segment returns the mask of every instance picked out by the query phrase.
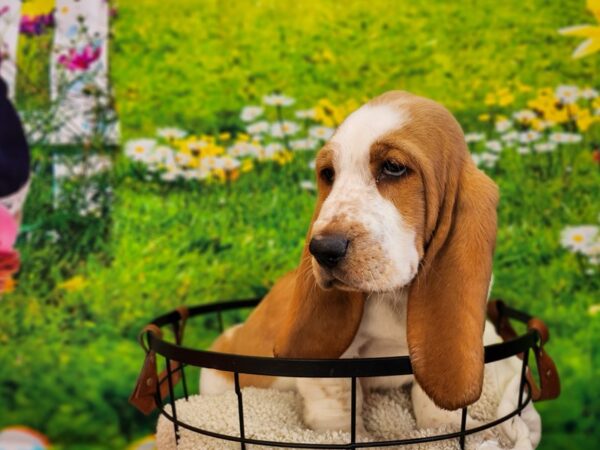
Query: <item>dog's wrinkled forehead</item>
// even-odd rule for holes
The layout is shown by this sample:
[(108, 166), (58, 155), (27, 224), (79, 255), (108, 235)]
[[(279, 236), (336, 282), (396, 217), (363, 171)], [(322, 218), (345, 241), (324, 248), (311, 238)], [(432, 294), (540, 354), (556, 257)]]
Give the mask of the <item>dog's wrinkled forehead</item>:
[(368, 175), (370, 150), (373, 143), (383, 136), (402, 127), (409, 119), (408, 111), (398, 106), (385, 103), (374, 104), (368, 103), (354, 112), (343, 122), (334, 135), (330, 142), (334, 152), (334, 163), (338, 172), (342, 175), (349, 171), (364, 170), (363, 176)]

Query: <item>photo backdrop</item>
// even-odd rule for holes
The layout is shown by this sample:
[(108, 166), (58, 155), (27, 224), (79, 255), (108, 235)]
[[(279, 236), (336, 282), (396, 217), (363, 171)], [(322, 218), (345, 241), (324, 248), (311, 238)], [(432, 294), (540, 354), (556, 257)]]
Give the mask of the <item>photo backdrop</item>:
[[(212, 1), (208, 0), (0, 1), (0, 73), (13, 83), (14, 98), (25, 122), (33, 151), (32, 183), (18, 246), (23, 262), (21, 272), (8, 284), (0, 300), (0, 429), (22, 425), (43, 434), (55, 449), (123, 449), (153, 433), (156, 417), (144, 417), (126, 402), (144, 357), (135, 337), (145, 322), (175, 307), (265, 294), (279, 276), (297, 265), (315, 199), (313, 163), (316, 151), (348, 113), (369, 98), (391, 89), (403, 89), (441, 101), (459, 118), (475, 161), (501, 188), (493, 295), (546, 320), (552, 335), (548, 348), (562, 376), (563, 394), (558, 400), (537, 405), (543, 419), (542, 449), (597, 448), (600, 444), (600, 355), (599, 248), (600, 196), (600, 58), (597, 31), (600, 7), (597, 1), (382, 1)], [(69, 126), (67, 140), (53, 138), (65, 128), (64, 106), (74, 91), (88, 109), (88, 126)], [(215, 335), (213, 323), (188, 329), (188, 343), (206, 347)], [(76, 29), (63, 25), (66, 15)]]

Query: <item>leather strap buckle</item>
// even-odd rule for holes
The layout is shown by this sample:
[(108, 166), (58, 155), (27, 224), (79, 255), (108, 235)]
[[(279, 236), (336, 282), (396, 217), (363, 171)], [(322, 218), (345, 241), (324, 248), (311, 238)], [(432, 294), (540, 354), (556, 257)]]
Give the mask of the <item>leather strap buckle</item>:
[[(539, 387), (529, 367), (527, 369), (526, 376), (531, 388), (531, 396), (534, 401), (539, 401), (553, 399), (558, 397), (560, 393), (560, 380), (556, 365), (548, 353), (544, 350), (544, 346), (548, 341), (550, 336), (548, 328), (543, 321), (538, 318), (533, 317), (527, 323), (527, 328), (529, 331), (533, 330), (538, 337), (538, 341), (532, 348), (534, 354), (539, 375)], [(502, 300), (495, 300), (488, 303), (488, 318), (494, 325), (498, 334), (501, 336), (504, 341), (514, 339), (518, 336), (510, 322), (509, 317), (506, 313), (506, 306)], [(524, 358), (522, 353), (517, 356), (522, 359)]]

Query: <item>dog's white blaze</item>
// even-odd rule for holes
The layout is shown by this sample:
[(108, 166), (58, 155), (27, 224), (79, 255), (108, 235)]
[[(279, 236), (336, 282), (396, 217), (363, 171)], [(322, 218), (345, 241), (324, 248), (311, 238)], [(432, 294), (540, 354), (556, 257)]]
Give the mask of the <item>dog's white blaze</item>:
[[(331, 140), (334, 150), (333, 160), (335, 173), (335, 181), (332, 191), (322, 206), (320, 214), (313, 227), (315, 235), (337, 216), (343, 215), (359, 223), (367, 230), (374, 244), (379, 245), (387, 261), (377, 261), (364, 269), (371, 274), (371, 282), (367, 276), (361, 288), (376, 291), (393, 289), (407, 284), (415, 275), (418, 265), (418, 254), (415, 244), (415, 232), (407, 226), (394, 204), (381, 196), (369, 167), (371, 145), (380, 137), (403, 126), (409, 119), (409, 113), (387, 105), (365, 105), (350, 115), (339, 128)], [(382, 273), (386, 276), (373, 277), (377, 273)]]

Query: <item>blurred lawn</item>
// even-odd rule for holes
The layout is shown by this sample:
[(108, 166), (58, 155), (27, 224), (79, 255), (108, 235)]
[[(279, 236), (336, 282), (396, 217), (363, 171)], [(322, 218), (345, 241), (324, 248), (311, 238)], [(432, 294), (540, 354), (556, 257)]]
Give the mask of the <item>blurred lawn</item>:
[[(307, 107), (324, 97), (336, 103), (351, 98), (360, 100), (390, 89), (406, 89), (444, 102), (467, 128), (474, 129), (487, 92), (517, 80), (537, 87), (564, 84), (597, 84), (600, 57), (574, 61), (569, 56), (577, 42), (557, 35), (557, 28), (590, 21), (582, 1), (559, 2), (531, 1), (400, 2), (268, 1), (198, 1), (120, 0), (112, 48), (112, 73), (124, 138), (153, 135), (156, 127), (172, 125), (199, 132), (240, 129), (239, 110), (277, 89), (298, 99), (298, 107)], [(90, 230), (94, 251), (54, 243), (48, 238), (21, 242), (24, 264), (17, 291), (0, 301), (0, 344), (10, 344), (9, 352), (0, 352), (0, 425), (23, 422), (47, 433), (58, 448), (120, 448), (153, 428), (154, 419), (141, 416), (125, 403), (143, 358), (134, 336), (146, 321), (178, 305), (262, 294), (283, 273), (296, 265), (314, 202), (313, 195), (300, 189), (299, 181), (312, 177), (306, 153), (284, 167), (264, 165), (231, 185), (184, 188), (152, 185), (131, 176), (128, 162), (120, 158), (114, 174), (115, 204), (108, 236)], [(575, 257), (560, 248), (559, 235), (564, 224), (597, 223), (600, 174), (584, 150), (577, 153), (571, 175), (541, 180), (509, 158), (494, 175), (503, 192), (493, 294), (546, 319), (554, 336), (549, 347), (563, 376), (563, 397), (538, 406), (544, 417), (543, 449), (599, 448), (600, 354), (596, 348), (600, 338), (600, 316), (589, 317), (587, 307), (598, 301), (599, 281), (583, 274)], [(31, 224), (51, 215), (48, 203), (48, 178), (40, 177), (33, 188), (25, 221)], [(83, 276), (84, 288), (70, 292), (56, 286), (75, 275)], [(190, 327), (190, 344), (209, 340)], [(36, 159), (41, 163), (48, 157), (45, 149), (36, 149)], [(67, 228), (64, 233), (81, 241), (79, 234)]]

